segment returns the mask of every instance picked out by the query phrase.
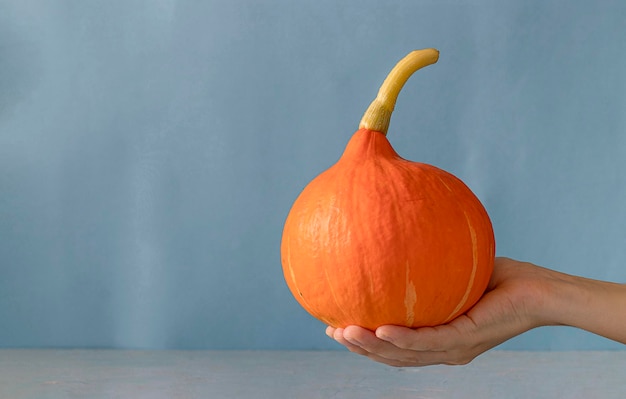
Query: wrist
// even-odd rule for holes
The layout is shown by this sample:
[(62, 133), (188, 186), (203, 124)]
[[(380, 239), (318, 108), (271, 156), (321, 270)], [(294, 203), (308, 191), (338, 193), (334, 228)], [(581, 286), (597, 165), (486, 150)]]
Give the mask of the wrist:
[(626, 285), (596, 280), (550, 271), (552, 278), (548, 285), (550, 290), (546, 291), (543, 310), (539, 314), (543, 315), (543, 325), (560, 325), (569, 326), (581, 329), (621, 342), (626, 343), (626, 321), (623, 315), (626, 308)]
[(543, 325), (559, 325), (576, 327), (578, 323), (578, 313), (581, 308), (585, 306), (584, 304), (589, 302), (589, 291), (581, 285), (585, 283), (583, 279), (563, 273), (545, 269), (550, 278), (545, 280), (545, 284), (542, 307), (538, 312), (541, 317), (541, 321)]

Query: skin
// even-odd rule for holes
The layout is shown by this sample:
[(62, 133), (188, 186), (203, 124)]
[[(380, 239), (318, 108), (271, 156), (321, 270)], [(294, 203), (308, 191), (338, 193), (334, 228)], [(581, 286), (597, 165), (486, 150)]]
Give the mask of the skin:
[(382, 326), (373, 331), (356, 326), (341, 328), (328, 327), (325, 333), (349, 350), (378, 362), (397, 367), (415, 367), (441, 364), (454, 365), (467, 364), (484, 352), (524, 332), (541, 326), (562, 325), (583, 329), (621, 343), (626, 343), (626, 285), (589, 279), (562, 273), (528, 263), (506, 258), (496, 258), (494, 271), (486, 293), (470, 311), (445, 325), (413, 329), (393, 325)]

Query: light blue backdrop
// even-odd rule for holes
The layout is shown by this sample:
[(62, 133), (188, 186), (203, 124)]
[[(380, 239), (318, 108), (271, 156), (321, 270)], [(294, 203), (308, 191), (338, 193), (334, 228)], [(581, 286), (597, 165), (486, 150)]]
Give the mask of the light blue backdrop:
[[(299, 308), (283, 282), (279, 251), (282, 224), (294, 198), (309, 180), (336, 161), (387, 72), (398, 59), (414, 48), (436, 47), (442, 52), (439, 63), (414, 75), (401, 94), (388, 137), (402, 157), (439, 165), (461, 177), (482, 199), (494, 222), (499, 254), (590, 277), (626, 282), (626, 4), (622, 0), (589, 2), (521, 1), (339, 1), (29, 0), (0, 0), (0, 346), (287, 349), (339, 348), (324, 335), (324, 326)], [(570, 328), (542, 328), (502, 345), (508, 349), (608, 349), (622, 346)]]

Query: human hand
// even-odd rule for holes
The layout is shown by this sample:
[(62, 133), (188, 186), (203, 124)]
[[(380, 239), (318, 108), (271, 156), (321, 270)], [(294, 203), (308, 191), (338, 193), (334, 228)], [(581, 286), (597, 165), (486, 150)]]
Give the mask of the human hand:
[(471, 310), (447, 324), (434, 327), (411, 328), (389, 325), (379, 327), (373, 332), (357, 326), (349, 326), (343, 329), (328, 327), (326, 331), (327, 335), (347, 347), (350, 351), (388, 365), (400, 367), (442, 364), (459, 365), (468, 363), (484, 352), (511, 338), (535, 327), (553, 323), (547, 310), (543, 306), (552, 281), (560, 279), (558, 273), (528, 263), (524, 263), (505, 258), (496, 258), (493, 274), (485, 294)]

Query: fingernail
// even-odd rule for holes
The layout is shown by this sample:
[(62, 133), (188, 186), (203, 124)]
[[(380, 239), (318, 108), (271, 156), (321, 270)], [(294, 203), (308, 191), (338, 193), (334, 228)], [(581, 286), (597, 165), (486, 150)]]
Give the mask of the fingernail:
[(375, 333), (376, 337), (382, 340), (386, 341), (390, 341), (390, 337), (387, 335), (377, 330)]

